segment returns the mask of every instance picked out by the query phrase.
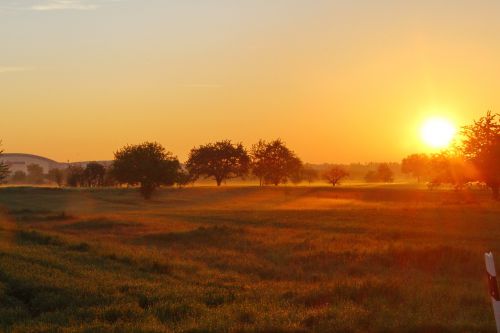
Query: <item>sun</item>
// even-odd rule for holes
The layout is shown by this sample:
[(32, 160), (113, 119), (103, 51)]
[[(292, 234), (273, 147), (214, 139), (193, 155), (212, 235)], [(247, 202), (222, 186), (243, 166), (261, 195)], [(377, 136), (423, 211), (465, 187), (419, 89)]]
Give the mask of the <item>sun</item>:
[(430, 147), (438, 149), (448, 147), (452, 141), (455, 136), (457, 131), (455, 126), (449, 119), (443, 118), (434, 117), (427, 120), (423, 125), (421, 129), (421, 136), (424, 143)]

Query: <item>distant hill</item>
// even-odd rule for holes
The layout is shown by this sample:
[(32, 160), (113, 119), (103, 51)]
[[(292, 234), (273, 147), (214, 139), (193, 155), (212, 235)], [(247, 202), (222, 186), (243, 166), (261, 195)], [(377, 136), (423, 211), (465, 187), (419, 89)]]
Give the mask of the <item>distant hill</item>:
[[(31, 164), (35, 164), (40, 165), (43, 169), (45, 173), (52, 169), (62, 169), (66, 168), (70, 165), (78, 165), (84, 167), (92, 161), (85, 161), (66, 163), (58, 162), (48, 158), (41, 156), (32, 154), (20, 153), (4, 153), (0, 155), (0, 160), (9, 165), (11, 172), (22, 171), (27, 173), (27, 166)], [(112, 161), (96, 161), (106, 166), (111, 164)]]

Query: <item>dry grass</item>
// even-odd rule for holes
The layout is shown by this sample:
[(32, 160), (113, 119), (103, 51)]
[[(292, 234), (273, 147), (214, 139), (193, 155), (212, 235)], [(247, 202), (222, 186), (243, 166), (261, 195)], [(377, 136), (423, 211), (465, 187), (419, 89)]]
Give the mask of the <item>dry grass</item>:
[(153, 202), (143, 202), (134, 190), (62, 190), (38, 188), (5, 188), (0, 190), (0, 204), (4, 209), (0, 230), (0, 326), (8, 332), (337, 332), (494, 332), (494, 324), (489, 302), (482, 255), (490, 249), (500, 255), (500, 205), (489, 200), (488, 193), (478, 192), (429, 191), (400, 186), (386, 188), (260, 188), (252, 187), (164, 189)]

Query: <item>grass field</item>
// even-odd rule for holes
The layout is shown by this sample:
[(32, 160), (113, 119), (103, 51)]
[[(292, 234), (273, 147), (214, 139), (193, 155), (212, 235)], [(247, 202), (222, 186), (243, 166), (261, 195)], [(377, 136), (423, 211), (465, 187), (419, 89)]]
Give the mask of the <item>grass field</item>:
[(500, 259), (500, 204), (490, 200), (487, 192), (430, 191), (402, 186), (341, 188), (305, 187), (263, 188), (248, 187), (165, 189), (151, 202), (144, 202), (133, 189), (73, 190), (38, 188), (0, 188), (0, 241), (0, 327), (7, 332), (397, 332), (495, 332), (482, 254), (491, 249)]

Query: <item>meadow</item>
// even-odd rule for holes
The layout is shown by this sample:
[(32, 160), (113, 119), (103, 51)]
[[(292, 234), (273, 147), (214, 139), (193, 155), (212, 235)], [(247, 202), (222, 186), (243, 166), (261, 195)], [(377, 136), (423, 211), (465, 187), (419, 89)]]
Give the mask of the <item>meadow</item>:
[(430, 190), (402, 185), (389, 186), (307, 187), (194, 187), (179, 189), (163, 189), (149, 202), (142, 200), (135, 189), (102, 189), (0, 188), (0, 328), (6, 332), (426, 332), (495, 332), (483, 258), (484, 251), (492, 251), (500, 258), (500, 204), (491, 200), (489, 193), (482, 190)]

